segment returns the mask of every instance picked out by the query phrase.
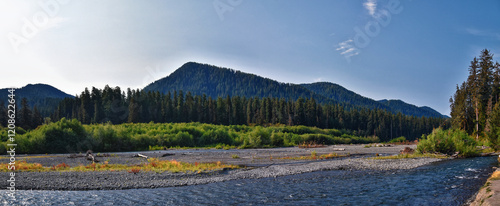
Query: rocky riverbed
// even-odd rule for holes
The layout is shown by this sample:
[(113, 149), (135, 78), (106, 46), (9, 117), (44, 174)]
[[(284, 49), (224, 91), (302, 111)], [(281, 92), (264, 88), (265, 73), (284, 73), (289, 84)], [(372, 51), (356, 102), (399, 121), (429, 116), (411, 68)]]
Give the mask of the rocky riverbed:
[[(228, 164), (242, 165), (243, 169), (213, 171), (200, 173), (140, 172), (136, 174), (125, 171), (79, 172), (16, 172), (16, 189), (33, 190), (98, 190), (142, 188), (154, 188), (203, 184), (238, 179), (273, 177), (325, 170), (400, 170), (411, 169), (442, 160), (431, 158), (379, 160), (368, 159), (377, 155), (393, 155), (408, 146), (400, 146), (366, 147), (362, 145), (337, 145), (320, 148), (312, 148), (304, 149), (295, 147), (288, 148), (230, 150), (201, 149), (173, 150), (103, 154), (96, 154), (99, 161), (107, 161), (111, 164), (119, 164), (136, 165), (148, 161), (144, 158), (133, 157), (134, 154), (140, 153), (149, 157), (153, 157), (163, 160), (173, 160), (193, 163), (198, 162), (215, 162), (219, 161)], [(63, 162), (71, 166), (86, 165), (91, 163), (82, 157), (70, 158), (68, 154), (59, 154), (57, 155), (30, 155), (22, 157), (18, 157), (18, 161), (36, 162), (48, 167), (59, 164)], [(333, 153), (350, 156), (324, 160), (304, 160), (282, 159), (291, 157), (310, 156), (313, 151), (319, 155)], [(2, 181), (0, 187), (7, 188), (7, 181)], [(3, 164), (8, 159), (0, 159)], [(2, 175), (8, 177), (7, 172)]]

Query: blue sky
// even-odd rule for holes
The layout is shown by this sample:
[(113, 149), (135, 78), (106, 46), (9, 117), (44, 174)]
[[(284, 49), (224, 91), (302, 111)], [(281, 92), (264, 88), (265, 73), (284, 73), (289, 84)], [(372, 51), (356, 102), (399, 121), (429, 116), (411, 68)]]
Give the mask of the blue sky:
[(420, 106), (429, 106), (444, 114), (449, 114), (449, 99), (455, 91), (455, 86), (466, 80), (469, 63), (482, 49), (487, 48), (496, 54), (496, 62), (500, 53), (500, 1), (444, 0), (440, 1), (422, 0), (314, 0), (211, 0), (140, 1), (126, 0), (88, 1), (54, 0), (26, 1), (0, 0), (0, 66), (2, 73), (0, 88), (11, 87), (21, 87), (29, 83), (48, 83), (70, 94), (78, 94), (86, 87), (95, 86), (102, 89), (105, 85), (136, 88), (141, 88), (153, 81), (166, 76), (186, 62), (193, 61), (231, 68), (271, 78), (281, 82), (304, 83), (327, 81), (339, 84), (364, 96), (374, 99), (399, 99)]

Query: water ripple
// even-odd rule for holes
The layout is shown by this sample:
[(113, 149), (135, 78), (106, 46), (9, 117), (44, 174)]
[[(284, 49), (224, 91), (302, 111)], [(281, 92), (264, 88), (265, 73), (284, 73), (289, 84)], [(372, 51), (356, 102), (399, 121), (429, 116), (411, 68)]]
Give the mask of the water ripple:
[(274, 178), (237, 180), (202, 185), (153, 189), (112, 190), (108, 191), (17, 191), (16, 196), (18, 198), (16, 202), (10, 202), (4, 190), (0, 195), (0, 202), (6, 205), (150, 205), (313, 205), (461, 205), (477, 191), (484, 183), (492, 166), (496, 162), (496, 158), (475, 158), (440, 162), (412, 170), (400, 171), (324, 171)]

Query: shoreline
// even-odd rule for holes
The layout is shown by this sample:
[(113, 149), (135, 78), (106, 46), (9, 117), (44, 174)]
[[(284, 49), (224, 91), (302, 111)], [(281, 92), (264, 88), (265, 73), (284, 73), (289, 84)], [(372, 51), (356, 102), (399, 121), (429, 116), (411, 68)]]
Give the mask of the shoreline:
[(487, 180), (485, 184), (471, 199), (468, 203), (468, 205), (473, 206), (492, 206), (497, 205), (500, 201), (500, 168), (497, 168), (491, 175)]
[[(16, 172), (16, 190), (110, 190), (171, 187), (204, 184), (240, 179), (253, 179), (284, 176), (318, 171), (335, 170), (403, 170), (411, 169), (444, 160), (435, 158), (399, 159), (391, 159), (379, 160), (362, 158), (358, 156), (373, 157), (377, 154), (391, 155), (396, 154), (407, 145), (398, 146), (366, 148), (362, 145), (338, 145), (312, 149), (290, 148), (227, 150), (177, 150), (142, 152), (149, 156), (192, 163), (197, 162), (208, 162), (221, 161), (227, 164), (243, 165), (246, 167), (241, 169), (211, 171), (199, 173), (192, 172), (186, 173), (158, 172), (141, 172), (134, 174), (126, 171), (64, 172)], [(89, 164), (84, 158), (69, 158), (65, 155), (47, 155), (46, 157), (34, 156), (26, 156), (26, 162), (39, 162), (44, 166), (58, 164), (65, 160), (68, 165)], [(109, 157), (104, 157), (99, 159), (107, 158), (110, 163), (133, 165), (147, 160), (143, 158), (131, 158), (132, 153), (120, 153)], [(334, 152), (340, 155), (350, 154), (354, 156), (322, 160), (302, 160), (280, 159), (286, 157), (310, 156), (312, 150), (320, 155)], [(162, 157), (160, 156), (168, 152), (170, 156)], [(6, 188), (6, 181), (0, 186)], [(238, 155), (238, 158), (231, 158), (232, 155)], [(5, 176), (8, 172), (2, 172)], [(408, 147), (415, 147), (413, 144)]]

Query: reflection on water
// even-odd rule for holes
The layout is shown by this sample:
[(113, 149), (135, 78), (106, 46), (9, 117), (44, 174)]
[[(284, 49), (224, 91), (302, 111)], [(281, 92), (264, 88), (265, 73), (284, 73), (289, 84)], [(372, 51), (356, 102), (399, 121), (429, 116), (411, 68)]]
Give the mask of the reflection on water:
[[(493, 165), (497, 160), (493, 157), (446, 161), (408, 171), (393, 171), (389, 172), (371, 171), (329, 171), (317, 172), (274, 178), (237, 180), (203, 185), (154, 189), (144, 189), (101, 191), (20, 191), (16, 193), (18, 205), (232, 205), (236, 204), (251, 205), (461, 205), (477, 191), (484, 183)], [(0, 196), (2, 203), (7, 204), (5, 191)]]

